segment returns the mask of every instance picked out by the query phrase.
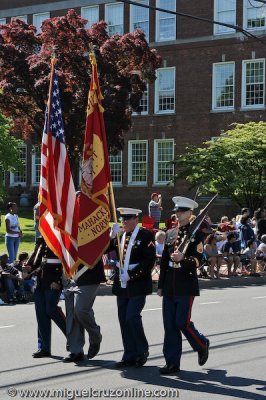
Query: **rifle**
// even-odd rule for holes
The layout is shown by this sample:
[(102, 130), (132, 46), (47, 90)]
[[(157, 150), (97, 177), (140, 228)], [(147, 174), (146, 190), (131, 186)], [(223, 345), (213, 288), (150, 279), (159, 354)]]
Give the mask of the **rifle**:
[(187, 235), (184, 236), (181, 243), (180, 244), (177, 249), (182, 253), (185, 255), (188, 247), (189, 245), (193, 240), (197, 231), (205, 218), (211, 205), (212, 205), (216, 198), (217, 198), (218, 194), (217, 193), (201, 211), (197, 216), (193, 222), (189, 226)]

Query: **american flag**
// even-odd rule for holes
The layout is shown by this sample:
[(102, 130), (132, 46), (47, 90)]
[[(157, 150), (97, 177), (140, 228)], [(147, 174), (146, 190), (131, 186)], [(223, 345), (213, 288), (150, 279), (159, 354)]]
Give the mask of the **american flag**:
[(52, 62), (49, 96), (45, 117), (45, 122), (43, 134), (41, 156), (41, 172), (39, 192), (40, 212), (39, 229), (48, 246), (61, 260), (66, 274), (70, 276), (77, 259), (77, 239), (78, 219), (75, 190), (66, 149), (64, 134), (64, 129), (57, 75), (53, 61)]

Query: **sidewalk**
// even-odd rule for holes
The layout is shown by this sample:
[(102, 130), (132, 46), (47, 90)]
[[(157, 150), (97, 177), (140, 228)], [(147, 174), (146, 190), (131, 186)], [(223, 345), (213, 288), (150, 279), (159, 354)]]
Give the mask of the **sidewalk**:
[[(236, 277), (232, 277), (228, 278), (226, 277), (222, 277), (219, 279), (211, 279), (213, 280), (207, 279), (199, 278), (199, 283), (200, 289), (219, 289), (238, 286), (244, 287), (249, 286), (266, 285), (266, 276), (254, 277), (238, 276)], [(101, 284), (100, 289), (98, 293), (100, 295), (111, 295), (112, 291), (112, 285), (106, 284)], [(157, 291), (158, 276), (153, 275), (153, 292)]]

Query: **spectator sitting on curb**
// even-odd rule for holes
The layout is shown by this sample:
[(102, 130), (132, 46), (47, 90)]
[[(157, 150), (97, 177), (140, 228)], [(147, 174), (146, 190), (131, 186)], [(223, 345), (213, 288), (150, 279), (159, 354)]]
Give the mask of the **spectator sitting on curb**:
[[(239, 257), (240, 250), (239, 245), (235, 236), (235, 234), (230, 232), (227, 237), (227, 239), (221, 248), (221, 252), (226, 256), (224, 258), (227, 263), (228, 271), (228, 277), (233, 276), (237, 276), (236, 271), (239, 266), (240, 262), (240, 255)], [(233, 274), (231, 273), (231, 269), (232, 265), (234, 265), (233, 270)]]
[[(8, 256), (5, 252), (0, 255), (0, 264), (3, 271), (2, 276), (4, 279), (4, 285), (6, 289), (8, 297), (8, 301), (9, 303), (17, 301), (16, 296), (16, 291), (18, 292), (17, 296), (19, 301), (23, 301), (25, 300), (23, 283), (22, 285), (21, 283), (22, 279), (20, 277), (19, 271), (14, 267), (6, 262), (8, 262)], [(3, 275), (6, 274), (6, 276)]]
[[(256, 274), (256, 263), (257, 265), (256, 256), (256, 251), (257, 247), (255, 239), (251, 239), (247, 241), (247, 246), (240, 256), (242, 267), (242, 273), (243, 273), (247, 274), (245, 275), (258, 276), (258, 274)], [(250, 271), (247, 271), (247, 267), (250, 267)]]
[(32, 278), (32, 274), (29, 273), (31, 269), (32, 268), (26, 265), (29, 258), (29, 254), (26, 252), (21, 252), (18, 257), (18, 261), (16, 261), (11, 265), (14, 267), (20, 272), (23, 279), (24, 290), (27, 292), (33, 293), (36, 280)]

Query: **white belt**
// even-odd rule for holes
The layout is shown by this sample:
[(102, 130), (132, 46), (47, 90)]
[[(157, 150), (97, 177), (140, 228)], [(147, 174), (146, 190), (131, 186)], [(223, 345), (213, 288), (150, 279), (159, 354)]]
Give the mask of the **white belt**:
[(44, 262), (52, 264), (61, 264), (61, 260), (57, 259), (47, 258), (42, 258), (42, 262)]
[(169, 267), (179, 269), (177, 268), (181, 268), (181, 264), (179, 263), (174, 262), (170, 261), (169, 262)]
[[(140, 265), (137, 263), (135, 264), (129, 264), (128, 266), (128, 270), (133, 270), (136, 266)], [(116, 265), (117, 268), (120, 268), (120, 262), (117, 262)]]
[(128, 270), (133, 270), (138, 264), (139, 263), (135, 264), (129, 264), (128, 266)]

